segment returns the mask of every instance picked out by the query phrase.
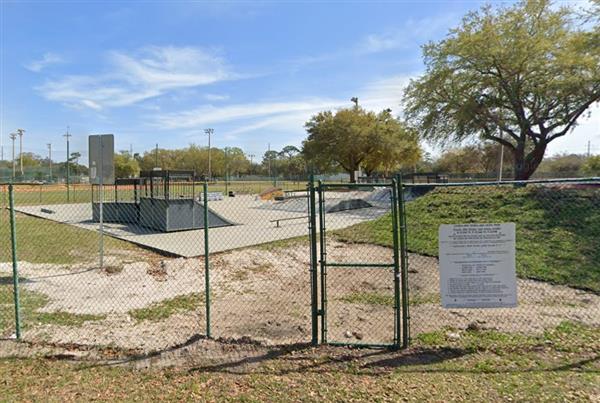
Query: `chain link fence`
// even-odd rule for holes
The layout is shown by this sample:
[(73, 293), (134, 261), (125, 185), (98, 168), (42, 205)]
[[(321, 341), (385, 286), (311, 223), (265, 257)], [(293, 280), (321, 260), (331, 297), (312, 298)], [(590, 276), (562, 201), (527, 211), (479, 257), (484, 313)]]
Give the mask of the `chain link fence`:
[[(19, 326), (21, 338), (27, 342), (114, 348), (133, 353), (161, 351), (206, 337), (225, 342), (275, 346), (309, 343), (398, 346), (409, 333), (414, 342), (427, 339), (446, 346), (463, 332), (488, 330), (503, 333), (539, 334), (567, 322), (600, 328), (600, 180), (535, 182), (516, 184), (404, 184), (351, 184), (313, 183), (314, 206), (308, 182), (270, 183), (203, 183), (181, 178), (166, 183), (163, 176), (145, 180), (124, 180), (113, 186), (13, 185), (16, 255), (12, 253), (9, 186), (0, 184), (0, 338), (15, 338)], [(515, 222), (517, 238), (518, 307), (514, 308), (474, 309), (446, 309), (441, 306), (438, 259), (438, 229), (441, 224), (496, 223)], [(20, 322), (15, 316), (13, 260), (17, 261)]]
[[(462, 332), (486, 330), (508, 333), (539, 335), (564, 323), (571, 322), (596, 327), (600, 325), (600, 180), (577, 182), (562, 182), (556, 181), (507, 184), (476, 184), (468, 186), (409, 185), (405, 186), (408, 252), (408, 263), (412, 338), (435, 339), (442, 344), (460, 336)], [(515, 308), (469, 309), (444, 309), (440, 303), (440, 286), (438, 262), (438, 230), (441, 224), (461, 224), (510, 223), (516, 225), (516, 260), (518, 304)]]

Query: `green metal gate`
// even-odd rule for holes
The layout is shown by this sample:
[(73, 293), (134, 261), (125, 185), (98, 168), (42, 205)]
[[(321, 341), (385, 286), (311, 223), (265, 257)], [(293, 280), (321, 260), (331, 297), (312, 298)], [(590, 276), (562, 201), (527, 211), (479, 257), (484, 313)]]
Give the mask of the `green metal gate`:
[(396, 180), (382, 184), (349, 184), (309, 182), (310, 237), (311, 245), (312, 317), (313, 343), (394, 348), (407, 347), (409, 341), (406, 236), (401, 184)]

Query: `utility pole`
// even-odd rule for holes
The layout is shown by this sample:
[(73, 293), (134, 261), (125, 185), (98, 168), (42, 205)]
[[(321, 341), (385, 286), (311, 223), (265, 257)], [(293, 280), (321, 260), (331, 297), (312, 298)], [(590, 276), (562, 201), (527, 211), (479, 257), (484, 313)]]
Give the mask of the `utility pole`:
[(155, 150), (155, 168), (158, 168), (158, 143), (156, 143)]
[(67, 202), (70, 202), (70, 147), (70, 140), (69, 140), (72, 136), (69, 132), (69, 126), (67, 126), (67, 133), (62, 136), (66, 138), (67, 153), (66, 164), (66, 172), (67, 198)]
[(47, 143), (48, 148), (49, 170), (49, 181), (52, 182), (52, 147), (51, 143)]
[(17, 129), (17, 132), (19, 136), (20, 144), (19, 148), (20, 166), (20, 170), (21, 176), (22, 178), (24, 174), (23, 167), (23, 157), (22, 142), (22, 138), (25, 131), (26, 130), (21, 129)]
[(591, 155), (591, 140), (588, 140), (587, 149), (587, 157), (588, 159)]
[(15, 149), (15, 141), (18, 135), (17, 133), (10, 133), (9, 137), (11, 138), (12, 142), (12, 180), (14, 183), (16, 172), (16, 168)]
[(355, 108), (358, 108), (358, 99), (357, 97), (353, 97), (349, 100), (355, 104)]
[(209, 128), (204, 130), (204, 131), (208, 136), (208, 179), (210, 182), (212, 178), (211, 165), (211, 136), (214, 132), (214, 129), (210, 128)]
[(251, 166), (250, 164), (250, 174), (252, 174), (253, 170), (253, 158), (256, 156), (253, 154), (249, 154), (250, 162)]

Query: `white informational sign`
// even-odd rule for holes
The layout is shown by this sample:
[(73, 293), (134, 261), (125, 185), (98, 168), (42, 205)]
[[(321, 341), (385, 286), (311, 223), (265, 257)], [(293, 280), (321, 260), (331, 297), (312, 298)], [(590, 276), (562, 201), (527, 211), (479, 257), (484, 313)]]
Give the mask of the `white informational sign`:
[(440, 225), (439, 230), (439, 252), (440, 284), (442, 304), (444, 308), (484, 308), (517, 307), (517, 297), (515, 251), (515, 223), (502, 223), (500, 224), (474, 224)]

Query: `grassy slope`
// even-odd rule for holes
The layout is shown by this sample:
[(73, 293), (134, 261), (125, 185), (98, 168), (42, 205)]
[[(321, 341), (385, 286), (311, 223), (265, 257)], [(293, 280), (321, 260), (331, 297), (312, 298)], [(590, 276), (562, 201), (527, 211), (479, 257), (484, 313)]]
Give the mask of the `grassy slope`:
[(418, 341), (416, 347), (403, 352), (391, 353), (383, 351), (316, 348), (262, 357), (256, 366), (244, 367), (245, 360), (241, 359), (238, 365), (210, 365), (189, 370), (175, 369), (141, 371), (109, 365), (72, 364), (42, 359), (0, 359), (0, 377), (2, 381), (2, 400), (49, 400), (58, 401), (81, 400), (130, 400), (285, 401), (398, 401), (404, 399), (412, 401), (595, 401), (600, 395), (600, 361), (597, 331), (570, 324), (565, 324), (535, 339), (484, 332), (467, 332), (449, 348), (436, 347), (437, 335)]
[[(411, 252), (433, 256), (438, 255), (438, 228), (440, 224), (461, 223), (484, 223), (515, 222), (517, 226), (517, 270), (519, 276), (552, 282), (600, 292), (600, 192), (596, 190), (580, 190), (532, 187), (522, 188), (506, 188), (486, 187), (482, 188), (455, 188), (437, 189), (406, 205), (408, 228), (408, 247)], [(388, 215), (374, 221), (361, 224), (336, 232), (342, 239), (357, 242), (369, 242), (391, 247), (392, 241)]]
[[(98, 255), (98, 247), (99, 237), (98, 233), (84, 229), (22, 214), (17, 214), (17, 239), (18, 251), (17, 255), (19, 260), (34, 263), (66, 264), (88, 262)], [(0, 248), (0, 262), (6, 262), (11, 261), (10, 238), (10, 228), (8, 217), (4, 217), (0, 229), (0, 240), (3, 244)], [(113, 249), (144, 252), (144, 250), (130, 243), (106, 236), (105, 241), (105, 248), (109, 250)]]

